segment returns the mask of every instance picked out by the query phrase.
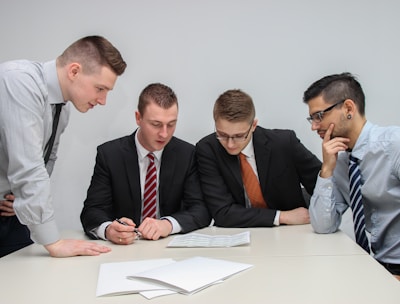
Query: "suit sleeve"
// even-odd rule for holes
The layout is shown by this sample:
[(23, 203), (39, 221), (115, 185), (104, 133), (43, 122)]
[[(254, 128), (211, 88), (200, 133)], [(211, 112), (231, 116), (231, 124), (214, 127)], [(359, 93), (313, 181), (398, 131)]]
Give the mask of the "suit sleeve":
[[(188, 145), (186, 145), (176, 153), (184, 153), (172, 156), (170, 152), (164, 151), (163, 162), (168, 159), (172, 162), (171, 157), (177, 157), (177, 163), (174, 169), (168, 170), (167, 174), (174, 172), (172, 176), (163, 175), (163, 180), (161, 181), (162, 191), (162, 196), (160, 204), (162, 209), (162, 216), (171, 216), (178, 221), (182, 229), (181, 233), (185, 233), (202, 228), (210, 224), (211, 218), (204, 201), (197, 169), (197, 165), (195, 158), (194, 147), (190, 145), (190, 149), (184, 148)], [(165, 166), (162, 170), (167, 169)]]
[(111, 183), (108, 168), (106, 164), (102, 150), (98, 148), (94, 170), (90, 185), (87, 192), (87, 197), (84, 203), (80, 218), (85, 232), (89, 237), (93, 238), (94, 236), (90, 231), (99, 226), (104, 222), (113, 220), (112, 195)]
[(296, 136), (295, 132), (290, 131), (290, 148), (293, 153), (294, 161), (299, 178), (301, 183), (304, 187), (309, 195), (312, 196), (314, 188), (316, 184), (317, 177), (321, 168), (321, 163), (319, 159), (304, 146)]

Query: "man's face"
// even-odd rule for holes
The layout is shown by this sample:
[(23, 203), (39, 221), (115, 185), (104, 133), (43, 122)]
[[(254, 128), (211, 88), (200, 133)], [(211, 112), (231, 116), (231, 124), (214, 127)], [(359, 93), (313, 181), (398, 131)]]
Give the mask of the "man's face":
[(234, 155), (238, 155), (247, 145), (251, 139), (254, 131), (257, 124), (257, 120), (254, 120), (252, 124), (247, 121), (236, 122), (232, 122), (224, 119), (219, 119), (215, 121), (216, 134), (221, 144), (229, 154)]
[(81, 68), (77, 67), (69, 72), (69, 79), (71, 85), (68, 90), (69, 99), (78, 111), (84, 113), (98, 104), (105, 105), (108, 92), (113, 89), (117, 76), (109, 67), (103, 66), (98, 73), (88, 74), (83, 73)]
[(331, 124), (334, 124), (334, 128), (332, 133), (331, 138), (338, 137), (347, 137), (347, 120), (342, 109), (343, 104), (338, 100), (338, 104), (331, 109), (327, 111), (333, 104), (326, 103), (322, 96), (318, 96), (318, 97), (311, 99), (308, 103), (310, 117), (311, 116), (319, 117), (314, 113), (323, 112), (322, 116), (322, 120), (316, 119), (312, 121), (311, 128), (313, 131), (317, 131), (318, 135), (323, 139), (327, 130)]
[(175, 131), (177, 122), (178, 112), (177, 103), (167, 109), (162, 108), (153, 102), (150, 102), (145, 109), (142, 116), (137, 110), (135, 114), (137, 124), (140, 128), (138, 132), (138, 139), (139, 141), (145, 149), (151, 152), (160, 150), (166, 146), (171, 139)]

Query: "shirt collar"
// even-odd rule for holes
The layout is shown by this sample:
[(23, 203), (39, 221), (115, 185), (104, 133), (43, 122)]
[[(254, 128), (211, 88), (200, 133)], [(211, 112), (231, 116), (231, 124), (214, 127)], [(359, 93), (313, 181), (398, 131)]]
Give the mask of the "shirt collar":
[(251, 136), (251, 138), (249, 142), (246, 146), (241, 152), (242, 153), (247, 157), (250, 158), (254, 158), (254, 149), (253, 140), (253, 136)]
[(52, 61), (48, 61), (43, 64), (44, 74), (45, 80), (46, 78), (48, 93), (48, 99), (50, 104), (56, 104), (60, 103), (65, 104), (65, 102), (63, 98), (61, 89), (58, 78), (56, 66), (56, 61), (54, 60)]
[[(150, 152), (141, 145), (138, 139), (138, 133), (140, 130), (140, 128), (138, 128), (135, 134), (135, 142), (139, 159), (139, 161), (143, 161), (143, 160)], [(162, 148), (161, 150), (155, 151), (152, 152), (157, 160), (160, 162), (163, 150)]]
[(362, 160), (366, 152), (366, 149), (368, 140), (373, 124), (368, 121), (367, 121), (363, 127), (359, 136), (351, 153), (353, 156), (360, 160)]

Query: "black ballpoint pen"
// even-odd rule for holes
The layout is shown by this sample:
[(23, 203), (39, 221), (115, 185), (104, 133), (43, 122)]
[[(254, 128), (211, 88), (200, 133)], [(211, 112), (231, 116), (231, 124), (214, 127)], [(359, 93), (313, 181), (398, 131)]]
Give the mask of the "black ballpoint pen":
[[(128, 224), (124, 222), (117, 218), (114, 220), (116, 221), (120, 224), (124, 225), (125, 226), (129, 226)], [(141, 236), (141, 234), (137, 228), (134, 228), (133, 232), (135, 232), (140, 238)]]

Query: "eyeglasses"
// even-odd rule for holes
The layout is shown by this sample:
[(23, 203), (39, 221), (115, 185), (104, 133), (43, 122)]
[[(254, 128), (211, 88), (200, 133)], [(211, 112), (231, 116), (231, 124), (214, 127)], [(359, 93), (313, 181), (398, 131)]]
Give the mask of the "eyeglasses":
[(221, 141), (224, 142), (228, 142), (230, 138), (234, 143), (241, 142), (245, 141), (249, 135), (250, 131), (252, 127), (252, 124), (251, 124), (248, 130), (245, 134), (241, 134), (232, 136), (222, 135), (218, 134), (218, 131), (214, 131), (216, 132), (216, 138)]
[(322, 120), (324, 116), (324, 114), (330, 111), (335, 107), (340, 104), (343, 103), (346, 99), (343, 100), (338, 102), (327, 108), (326, 109), (315, 113), (306, 118), (310, 123), (311, 125), (314, 121), (316, 123), (320, 123)]

